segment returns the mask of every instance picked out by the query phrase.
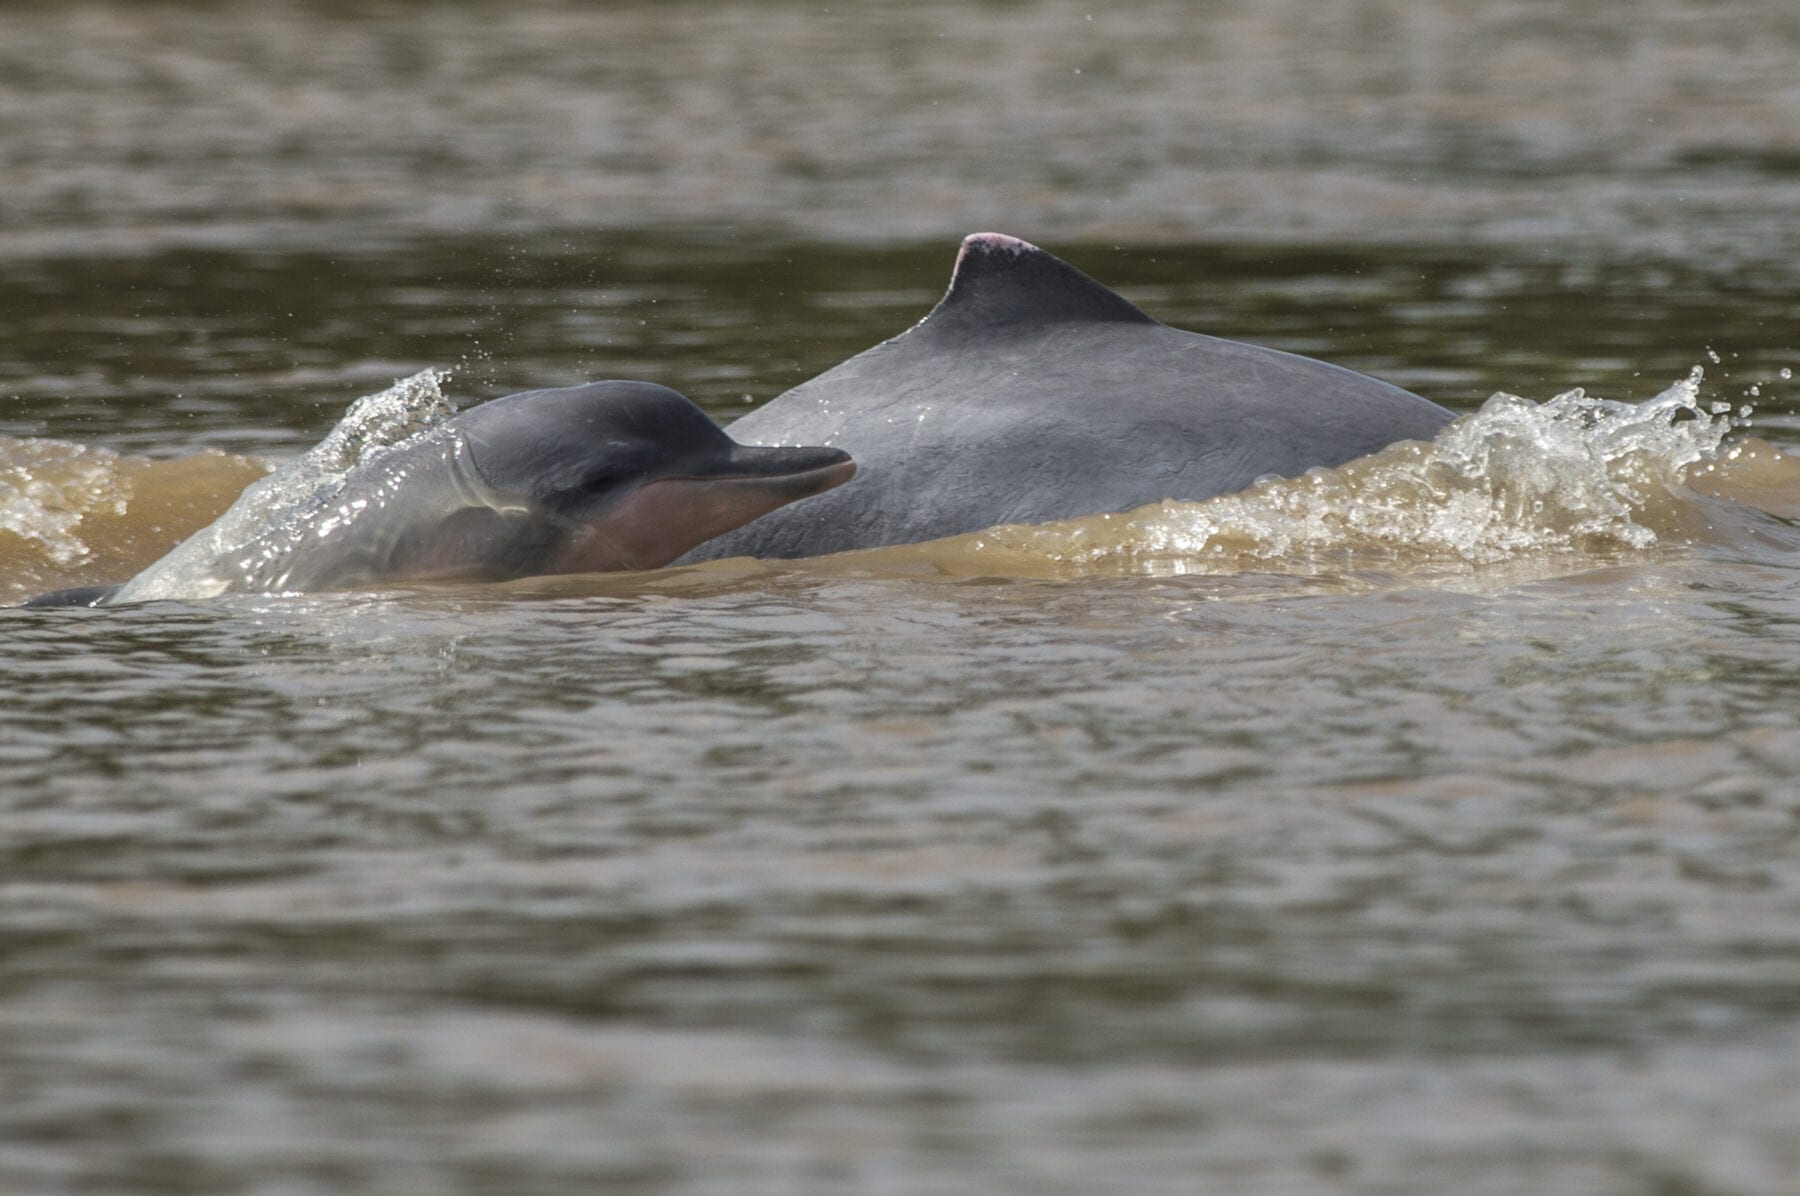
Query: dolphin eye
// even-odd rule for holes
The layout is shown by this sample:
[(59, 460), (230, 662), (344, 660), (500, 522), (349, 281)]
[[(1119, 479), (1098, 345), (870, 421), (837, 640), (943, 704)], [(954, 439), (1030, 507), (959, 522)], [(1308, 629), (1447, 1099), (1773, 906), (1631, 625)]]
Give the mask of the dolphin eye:
[(583, 479), (582, 490), (587, 493), (592, 494), (598, 493), (617, 487), (623, 479), (623, 475), (613, 469), (606, 469), (592, 473)]

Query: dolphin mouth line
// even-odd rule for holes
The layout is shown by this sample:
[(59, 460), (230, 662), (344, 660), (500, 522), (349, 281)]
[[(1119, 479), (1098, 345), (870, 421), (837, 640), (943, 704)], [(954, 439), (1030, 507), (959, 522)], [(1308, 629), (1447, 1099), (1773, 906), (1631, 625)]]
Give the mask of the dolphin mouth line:
[(819, 494), (847, 481), (855, 472), (855, 463), (839, 450), (827, 450), (831, 456), (821, 462), (821, 454), (781, 459), (773, 456), (721, 463), (721, 471), (671, 474), (648, 479), (574, 537), (555, 572), (594, 572), (662, 567), (701, 542), (735, 529), (786, 504)]
[(845, 454), (839, 460), (798, 468), (775, 471), (742, 467), (719, 472), (672, 474), (646, 480), (645, 485), (670, 482), (683, 482), (751, 488), (759, 486), (774, 488), (803, 490), (808, 494), (831, 489), (848, 481), (856, 473), (856, 463)]

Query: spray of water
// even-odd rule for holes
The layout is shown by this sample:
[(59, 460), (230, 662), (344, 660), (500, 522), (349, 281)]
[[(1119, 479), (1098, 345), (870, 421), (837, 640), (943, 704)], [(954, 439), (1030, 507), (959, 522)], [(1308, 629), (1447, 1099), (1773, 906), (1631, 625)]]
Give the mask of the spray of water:
[(126, 583), (114, 600), (126, 603), (167, 598), (205, 598), (231, 591), (235, 580), (231, 563), (305, 535), (328, 513), (350, 470), (396, 445), (446, 421), (455, 410), (440, 388), (449, 375), (429, 368), (375, 394), (358, 399), (317, 447), (249, 486), (222, 516)]
[(1296, 479), (1267, 479), (1243, 492), (1198, 503), (1159, 503), (1124, 514), (1096, 516), (1049, 525), (1004, 527), (950, 542), (936, 558), (954, 572), (994, 568), (1008, 558), (1038, 558), (1075, 572), (1180, 573), (1388, 566), (1476, 565), (1559, 551), (1605, 552), (1648, 549), (1683, 525), (1693, 501), (1680, 492), (1689, 467), (1716, 458), (1731, 426), (1730, 413), (1701, 405), (1699, 367), (1660, 394), (1639, 404), (1611, 401), (1572, 390), (1541, 403), (1501, 392), (1428, 443), (1406, 442), (1334, 470), (1318, 469)]
[(0, 529), (37, 545), (51, 563), (62, 566), (74, 564), (91, 555), (90, 545), (78, 534), (84, 516), (100, 511), (122, 514), (130, 497), (130, 486), (118, 470), (118, 454), (106, 449), (50, 440), (27, 440), (0, 437)]
[[(1174, 503), (1038, 526), (1008, 526), (935, 543), (847, 555), (807, 567), (1019, 576), (1281, 572), (1321, 575), (1367, 570), (1437, 573), (1552, 560), (1567, 552), (1615, 557), (1694, 540), (1720, 512), (1700, 495), (1730, 498), (1779, 515), (1800, 517), (1800, 465), (1778, 453), (1725, 446), (1735, 416), (1727, 403), (1702, 401), (1703, 373), (1698, 368), (1660, 394), (1638, 403), (1608, 401), (1574, 389), (1541, 403), (1502, 392), (1427, 443), (1407, 442), (1343, 466), (1289, 479), (1266, 479), (1246, 491), (1198, 503)], [(119, 600), (204, 597), (259, 585), (263, 563), (276, 562), (301, 538), (330, 532), (349, 470), (444, 422), (454, 411), (440, 389), (446, 375), (429, 369), (357, 402), (316, 448), (249, 486), (226, 513), (129, 581)], [(123, 469), (109, 452), (44, 441), (0, 445), (0, 531), (12, 530), (39, 560), (89, 567), (82, 518), (152, 511), (176, 480)], [(247, 459), (212, 478), (213, 485), (240, 485)], [(200, 470), (168, 461), (184, 477)]]

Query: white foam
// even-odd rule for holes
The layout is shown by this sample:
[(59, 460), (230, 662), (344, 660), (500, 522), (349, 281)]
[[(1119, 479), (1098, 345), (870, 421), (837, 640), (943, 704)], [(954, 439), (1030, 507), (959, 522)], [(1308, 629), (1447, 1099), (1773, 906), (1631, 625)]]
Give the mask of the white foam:
[(0, 529), (38, 544), (51, 563), (68, 566), (89, 556), (91, 549), (77, 534), (85, 514), (107, 509), (122, 514), (130, 489), (120, 474), (118, 454), (104, 448), (47, 440), (24, 440), (0, 437)]
[(278, 555), (284, 546), (313, 533), (332, 518), (331, 507), (353, 467), (449, 419), (455, 409), (440, 389), (448, 374), (430, 368), (353, 403), (330, 433), (316, 447), (249, 486), (223, 515), (125, 584), (112, 602), (212, 597), (243, 587), (242, 569)]
[(1729, 413), (1715, 413), (1698, 399), (1703, 374), (1699, 368), (1655, 397), (1636, 404), (1595, 398), (1576, 388), (1541, 403), (1501, 392), (1428, 443), (1407, 442), (1334, 470), (1315, 470), (1300, 478), (1264, 480), (1243, 492), (1197, 503), (1160, 503), (1125, 514), (982, 532), (981, 549), (998, 554), (1024, 552), (1085, 570), (1140, 572), (1233, 572), (1249, 569), (1314, 570), (1374, 558), (1387, 562), (1484, 564), (1557, 551), (1635, 551), (1648, 549), (1681, 524), (1692, 502), (1678, 493), (1690, 465), (1715, 458), (1732, 423)]

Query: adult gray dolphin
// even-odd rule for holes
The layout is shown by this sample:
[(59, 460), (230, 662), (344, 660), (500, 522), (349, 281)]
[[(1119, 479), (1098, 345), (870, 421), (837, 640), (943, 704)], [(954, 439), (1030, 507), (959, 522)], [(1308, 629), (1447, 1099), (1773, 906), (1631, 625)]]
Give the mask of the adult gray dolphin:
[[(728, 531), (786, 504), (841, 485), (856, 471), (848, 454), (830, 447), (762, 447), (737, 444), (682, 394), (647, 382), (610, 381), (516, 394), (475, 407), (372, 456), (349, 471), (329, 500), (294, 512), (275, 512), (247, 541), (201, 555), (202, 573), (180, 581), (200, 592), (301, 592), (409, 582), (496, 581), (527, 576), (659, 568), (711, 536)], [(156, 587), (135, 593), (156, 567), (121, 587), (87, 587), (41, 596), (26, 605), (94, 605), (164, 596)]]
[(1338, 465), (1404, 439), (1428, 439), (1454, 417), (1449, 411), (1387, 383), (1309, 358), (1171, 328), (1040, 248), (1002, 234), (981, 233), (964, 240), (947, 294), (918, 325), (771, 400), (729, 427), (733, 437), (752, 443), (820, 443), (845, 448), (858, 462), (858, 478), (827, 496), (780, 512), (697, 547), (683, 562), (729, 556), (796, 557), (922, 541), (1014, 522), (1032, 523), (1133, 508), (1164, 499), (1196, 501), (1243, 489), (1263, 475), (1295, 476), (1313, 467)]

